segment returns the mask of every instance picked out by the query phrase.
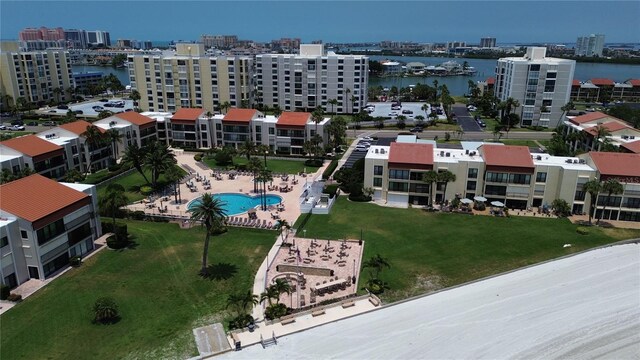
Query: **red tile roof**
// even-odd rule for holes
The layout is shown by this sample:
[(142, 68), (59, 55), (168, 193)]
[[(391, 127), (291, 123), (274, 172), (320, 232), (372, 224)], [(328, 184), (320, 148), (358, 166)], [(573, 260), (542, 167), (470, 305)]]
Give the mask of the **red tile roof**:
[(589, 152), (589, 155), (593, 161), (598, 171), (603, 175), (627, 177), (640, 177), (640, 154), (619, 153), (613, 152)]
[(572, 82), (572, 86), (579, 86), (581, 85), (579, 80), (574, 79)]
[(621, 123), (615, 121), (611, 121), (597, 126), (593, 126), (583, 130), (590, 134), (595, 136), (597, 133), (597, 129), (600, 125), (605, 128), (610, 132), (613, 132), (618, 131), (624, 129), (633, 129), (631, 127)]
[[(60, 125), (58, 126), (61, 128), (71, 132), (77, 135), (81, 135), (88, 129), (86, 128), (92, 125), (88, 122), (83, 120), (79, 120), (74, 122)], [(99, 131), (104, 134), (105, 130), (98, 127)]]
[(636, 141), (625, 143), (621, 145), (623, 147), (627, 149), (633, 153), (640, 154), (640, 140), (636, 140)]
[(250, 122), (258, 111), (254, 109), (246, 109), (230, 108), (224, 117), (222, 121), (245, 122)]
[(488, 85), (493, 84), (495, 84), (495, 78), (493, 77), (488, 77), (486, 81)]
[(311, 113), (305, 112), (285, 112), (280, 115), (277, 121), (276, 125), (287, 126), (300, 126), (304, 127), (307, 123), (311, 117)]
[(517, 146), (495, 145), (485, 144), (480, 147), (484, 159), (487, 166), (513, 167), (520, 168), (526, 168), (530, 169), (535, 167), (528, 147), (524, 146)]
[(172, 116), (171, 120), (182, 120), (191, 121), (195, 122), (205, 111), (203, 109), (199, 108), (181, 108)]
[[(130, 112), (125, 112), (114, 115), (119, 118), (127, 121), (137, 126), (141, 126), (156, 122), (156, 120), (140, 114), (134, 111), (128, 111)], [(202, 110), (201, 108), (197, 110)]]
[(598, 86), (612, 86), (614, 85), (614, 81), (610, 79), (604, 78), (593, 78), (592, 80), (591, 78), (591, 83)]
[(578, 125), (596, 120), (604, 118), (610, 117), (609, 115), (599, 112), (591, 112), (584, 115), (580, 115), (569, 120), (576, 125)]
[(396, 164), (417, 165), (433, 165), (433, 144), (427, 144), (403, 143), (392, 142), (390, 147), (389, 158), (388, 162)]
[(631, 79), (629, 80), (626, 81), (633, 86), (640, 86), (640, 79)]
[(3, 210), (27, 220), (33, 223), (56, 212), (75, 204), (83, 200), (88, 201), (89, 195), (66, 186), (38, 174), (34, 174), (2, 185), (0, 185), (0, 192), (2, 196), (0, 203), (0, 208)]
[(1, 144), (24, 154), (30, 157), (34, 157), (63, 149), (62, 147), (40, 138), (35, 135), (28, 135), (7, 140), (0, 143)]

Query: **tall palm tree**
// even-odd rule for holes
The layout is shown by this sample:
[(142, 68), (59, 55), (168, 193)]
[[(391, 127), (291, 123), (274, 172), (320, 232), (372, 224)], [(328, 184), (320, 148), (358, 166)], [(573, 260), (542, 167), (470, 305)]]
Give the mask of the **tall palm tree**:
[(590, 226), (592, 222), (592, 217), (595, 216), (595, 212), (597, 204), (598, 195), (602, 189), (602, 183), (597, 179), (593, 179), (586, 182), (583, 186), (583, 191), (587, 192), (590, 196), (589, 222)]
[(52, 90), (52, 91), (56, 98), (56, 102), (60, 103), (60, 94), (61, 94), (65, 91), (62, 88), (58, 87), (57, 87)]
[(252, 158), (251, 158), (247, 164), (247, 170), (251, 171), (253, 175), (254, 181), (253, 180), (254, 188), (254, 193), (258, 193), (258, 183), (257, 178), (259, 171), (263, 168), (263, 164), (259, 158), (254, 157)]
[(228, 110), (231, 106), (231, 105), (227, 100), (220, 105), (221, 110), (226, 114)]
[(266, 300), (268, 302), (269, 306), (273, 306), (272, 299), (278, 299), (278, 303), (279, 301), (279, 297), (280, 295), (275, 287), (273, 285), (266, 288), (265, 291), (260, 294), (260, 303), (262, 303)]
[(76, 95), (77, 89), (75, 87), (71, 86), (69, 88), (65, 89), (65, 91), (69, 96), (70, 99), (73, 100), (75, 93)]
[(123, 206), (127, 205), (128, 200), (125, 194), (125, 190), (123, 186), (117, 183), (110, 183), (107, 187), (104, 195), (99, 198), (99, 206), (100, 210), (104, 213), (111, 214), (114, 226), (115, 226), (115, 219), (118, 209)]
[(315, 124), (315, 134), (318, 134), (318, 124), (323, 121), (324, 117), (324, 112), (321, 106), (317, 106), (312, 113), (312, 120)]
[(438, 97), (439, 84), (437, 80), (433, 80), (433, 86), (435, 90), (434, 95), (434, 103), (437, 103), (438, 101), (439, 95)]
[(406, 121), (407, 117), (403, 115), (398, 115), (396, 119), (397, 121), (397, 125), (398, 129), (402, 130), (403, 129), (406, 127)]
[(456, 180), (456, 175), (450, 171), (449, 170), (445, 170), (438, 173), (438, 182), (443, 183), (444, 183), (444, 187), (443, 200), (446, 200), (446, 195), (447, 187), (449, 182), (455, 182)]
[(105, 135), (100, 128), (94, 125), (89, 125), (86, 129), (80, 136), (84, 138), (86, 143), (88, 146), (88, 151), (85, 155), (88, 160), (88, 163), (84, 165), (86, 166), (84, 175), (86, 176), (91, 169), (92, 165), (92, 159), (91, 152), (103, 146), (103, 145), (107, 139)]
[(277, 230), (281, 232), (282, 239), (284, 242), (285, 236), (285, 232), (288, 232), (291, 227), (289, 223), (286, 220), (282, 219), (280, 221), (279, 219)]
[(331, 106), (332, 110), (331, 110), (334, 114), (335, 115), (337, 114), (337, 110), (338, 100), (334, 98), (335, 99), (330, 99), (327, 101)]
[(614, 179), (610, 179), (605, 181), (602, 185), (602, 191), (607, 193), (602, 211), (600, 216), (596, 223), (598, 224), (603, 217), (605, 212), (606, 207), (610, 202), (612, 195), (617, 195), (623, 193), (624, 189), (623, 185), (618, 181)]
[(427, 118), (430, 114), (429, 115), (428, 111), (430, 108), (430, 106), (428, 104), (424, 104), (421, 106), (421, 110), (425, 112), (425, 116), (427, 116)]
[(191, 220), (201, 222), (206, 229), (206, 232), (202, 260), (202, 265), (200, 273), (207, 276), (208, 270), (207, 264), (210, 238), (214, 231), (216, 229), (224, 227), (224, 220), (227, 215), (224, 205), (226, 205), (219, 199), (214, 197), (209, 193), (205, 193), (198, 204), (187, 211), (191, 212)]
[(434, 192), (433, 189), (433, 184), (438, 181), (438, 173), (435, 171), (431, 170), (426, 172), (423, 176), (422, 181), (428, 183), (430, 187), (429, 194), (429, 204), (432, 205), (433, 203)]
[(157, 141), (153, 141), (146, 146), (145, 163), (151, 170), (151, 175), (152, 187), (156, 188), (160, 175), (166, 171), (169, 167), (174, 166), (177, 162), (174, 153), (168, 149), (167, 144), (162, 144)]
[(345, 95), (343, 98), (343, 106), (345, 107), (346, 111), (346, 113), (349, 113), (348, 109), (349, 109), (348, 105), (349, 97), (350, 93), (351, 95), (351, 89), (347, 88), (345, 91)]
[(106, 131), (106, 137), (111, 140), (112, 146), (112, 150), (113, 162), (115, 165), (118, 155), (118, 144), (121, 140), (122, 139), (122, 135), (118, 130), (114, 128), (111, 128)]
[(276, 118), (280, 116), (282, 114), (282, 110), (279, 106), (278, 104), (274, 104), (272, 109), (273, 113)]
[(130, 98), (134, 103), (134, 108), (138, 108), (138, 102), (141, 98), (141, 97), (140, 93), (136, 90), (132, 90), (130, 94)]
[(226, 308), (233, 307), (238, 315), (246, 314), (249, 306), (253, 306), (259, 304), (259, 297), (248, 290), (246, 293), (231, 294), (228, 296)]
[(355, 95), (352, 95), (350, 99), (352, 104), (351, 113), (352, 115), (354, 112), (355, 108), (355, 104), (358, 99)]
[(597, 125), (595, 128), (595, 133), (594, 138), (591, 149), (593, 151), (597, 150), (596, 149), (596, 145), (598, 145), (598, 150), (601, 148), (600, 143), (600, 139), (605, 139), (610, 136), (611, 136), (611, 132), (605, 127), (601, 125)]
[(258, 180), (262, 185), (263, 189), (261, 197), (261, 201), (262, 203), (261, 207), (263, 211), (267, 210), (266, 189), (266, 183), (269, 182), (273, 181), (273, 177), (272, 172), (271, 170), (265, 167), (263, 167), (259, 172), (258, 176)]
[(143, 167), (145, 160), (145, 150), (138, 147), (137, 143), (134, 142), (126, 148), (124, 152), (122, 162), (129, 165), (133, 166), (144, 178), (146, 183), (149, 184), (149, 181), (145, 174)]
[(178, 196), (179, 194), (179, 188), (178, 184), (183, 175), (177, 166), (171, 166), (166, 170), (165, 174), (165, 178), (173, 185), (175, 202), (177, 205), (179, 202)]
[(257, 147), (255, 143), (249, 139), (246, 139), (244, 143), (240, 145), (239, 152), (242, 155), (246, 156), (247, 160), (249, 161), (251, 160), (251, 156), (256, 154), (257, 150)]
[(290, 295), (292, 291), (292, 287), (291, 286), (288, 282), (283, 279), (280, 278), (275, 280), (275, 283), (270, 287), (273, 287), (278, 295), (276, 299), (276, 304), (279, 304), (280, 296), (281, 294), (286, 293)]

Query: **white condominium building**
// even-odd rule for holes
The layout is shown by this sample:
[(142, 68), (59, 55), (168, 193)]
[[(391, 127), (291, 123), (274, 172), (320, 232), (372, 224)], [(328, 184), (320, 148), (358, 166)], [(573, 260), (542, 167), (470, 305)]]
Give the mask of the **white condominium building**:
[[(262, 54), (256, 56), (256, 102), (271, 107), (277, 106), (286, 111), (311, 111), (319, 105), (328, 113), (356, 113), (367, 103), (368, 72), (368, 57), (356, 55), (337, 55), (332, 52), (325, 53), (322, 44), (300, 45), (300, 54)], [(333, 99), (337, 100), (337, 105), (332, 105), (329, 101)]]
[(42, 105), (51, 101), (58, 102), (71, 99), (71, 95), (67, 90), (74, 85), (71, 65), (68, 52), (60, 49), (51, 49), (44, 51), (33, 51), (29, 52), (13, 51), (0, 51), (0, 93), (11, 96), (13, 106), (18, 98), (24, 98), (27, 102)]
[(520, 126), (539, 126), (553, 128), (562, 123), (563, 112), (561, 108), (569, 101), (575, 66), (575, 61), (555, 58), (546, 57), (546, 47), (529, 47), (524, 57), (514, 57), (502, 58), (497, 61), (495, 88), (495, 94), (501, 102), (511, 98), (517, 100), (521, 105), (512, 111), (521, 117)]
[(226, 102), (232, 107), (250, 107), (252, 103), (253, 59), (249, 57), (231, 56), (211, 56), (206, 53), (203, 44), (192, 44), (182, 43), (176, 45), (176, 51), (168, 51), (161, 54), (128, 55), (129, 71), (131, 88), (136, 90), (142, 95), (138, 105), (145, 111), (174, 112), (181, 108), (189, 108), (200, 107), (210, 112), (218, 111)]
[(601, 57), (603, 52), (605, 35), (601, 34), (593, 34), (586, 36), (578, 37), (576, 42), (575, 55), (580, 56), (595, 57), (593, 56)]

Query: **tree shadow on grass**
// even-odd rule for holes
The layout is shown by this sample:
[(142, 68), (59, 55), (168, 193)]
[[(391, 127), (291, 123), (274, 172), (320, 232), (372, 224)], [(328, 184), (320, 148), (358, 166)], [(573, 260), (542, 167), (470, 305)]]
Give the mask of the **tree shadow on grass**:
[(203, 278), (211, 280), (224, 280), (228, 279), (232, 277), (237, 273), (238, 269), (236, 265), (228, 263), (219, 263), (213, 264), (208, 266), (206, 272), (200, 274)]

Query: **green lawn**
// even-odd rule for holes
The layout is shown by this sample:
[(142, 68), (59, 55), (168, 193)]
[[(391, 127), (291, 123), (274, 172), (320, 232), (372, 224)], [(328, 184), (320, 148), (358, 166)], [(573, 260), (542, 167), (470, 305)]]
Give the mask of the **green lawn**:
[[(304, 160), (295, 160), (273, 159), (267, 158), (267, 168), (276, 173), (297, 174), (305, 170), (308, 173), (314, 172), (319, 168), (305, 165)], [(219, 166), (213, 158), (206, 158), (202, 161), (211, 168), (225, 168), (228, 166)], [(233, 165), (246, 165), (248, 162), (247, 158), (242, 156), (235, 156), (233, 159)], [(264, 157), (259, 159), (264, 162)]]
[[(138, 171), (134, 171), (129, 174), (121, 177), (113, 181), (113, 182), (121, 184), (125, 189), (125, 193), (130, 203), (141, 200), (146, 197), (138, 191), (140, 186), (147, 185), (142, 175)], [(102, 197), (107, 187), (111, 182), (102, 185), (98, 187), (98, 196)], [(158, 187), (161, 188), (169, 183), (162, 174), (158, 181)], [(145, 169), (145, 174), (148, 180), (151, 181), (151, 172), (149, 169)], [(186, 173), (182, 168), (179, 168), (181, 172)]]
[(503, 138), (497, 141), (506, 145), (515, 145), (522, 146), (535, 147), (539, 147), (538, 143), (539, 143), (544, 146), (548, 146), (550, 142), (549, 140), (538, 140), (537, 142), (533, 140), (511, 139), (507, 139)]
[(5, 140), (21, 136), (27, 135), (34, 134), (34, 132), (24, 131), (2, 131), (0, 134), (2, 139)]
[[(3, 315), (1, 319), (0, 359), (146, 359), (169, 358), (182, 359), (197, 355), (192, 333), (192, 328), (222, 321), (230, 315), (225, 311), (227, 296), (232, 293), (243, 292), (251, 289), (257, 269), (275, 240), (276, 232), (261, 230), (231, 228), (227, 234), (212, 238), (208, 262), (217, 269), (216, 274), (226, 278), (217, 280), (204, 279), (199, 276), (204, 231), (201, 227), (183, 231), (175, 224), (128, 221), (129, 230), (137, 244), (135, 248), (122, 251), (105, 250), (89, 259), (79, 268), (71, 270)], [(120, 306), (121, 320), (113, 325), (93, 325), (90, 308), (97, 297), (112, 296)]]
[[(431, 288), (447, 287), (483, 277), (558, 257), (563, 255), (623, 239), (640, 236), (640, 230), (629, 230), (592, 228), (589, 235), (577, 235), (576, 227), (566, 219), (547, 219), (518, 217), (500, 218), (494, 217), (428, 213), (422, 210), (387, 208), (368, 203), (354, 203), (341, 196), (329, 215), (312, 215), (305, 226), (309, 237), (328, 239), (359, 238), (362, 230), (365, 243), (365, 259), (379, 253), (390, 262), (392, 268), (383, 270), (381, 278), (390, 283), (391, 289), (383, 294), (384, 301), (394, 301), (422, 293)], [(572, 248), (562, 248), (565, 243), (572, 243)], [(368, 280), (366, 269), (361, 284)], [(302, 216), (294, 227), (299, 229)]]

